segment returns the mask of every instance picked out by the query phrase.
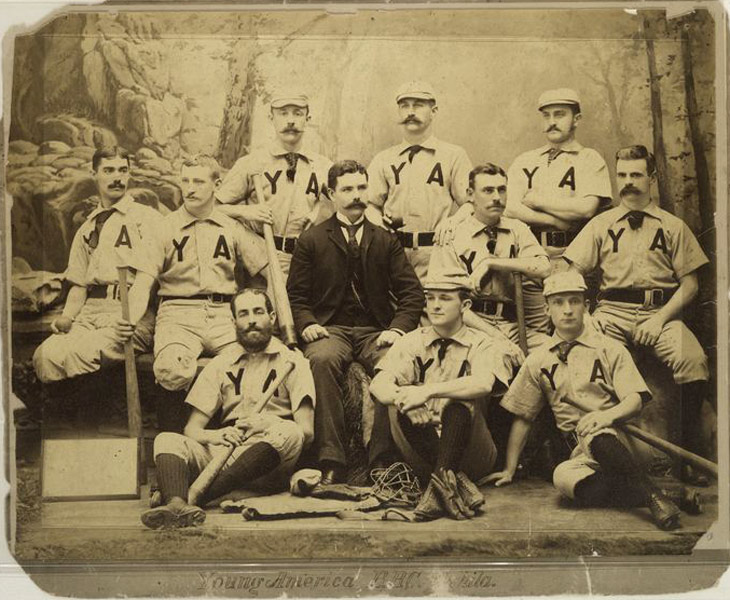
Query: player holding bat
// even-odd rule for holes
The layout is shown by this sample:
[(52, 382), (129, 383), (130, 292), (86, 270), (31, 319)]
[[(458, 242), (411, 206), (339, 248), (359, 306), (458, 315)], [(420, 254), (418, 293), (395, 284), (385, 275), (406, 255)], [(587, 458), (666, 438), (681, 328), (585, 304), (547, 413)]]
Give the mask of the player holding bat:
[[(200, 499), (200, 506), (237, 488), (248, 487), (276, 492), (288, 486), (288, 479), (302, 451), (313, 439), (314, 401), (314, 384), (308, 361), (298, 350), (291, 350), (271, 334), (275, 315), (270, 299), (263, 290), (247, 289), (238, 293), (231, 302), (239, 342), (208, 363), (185, 400), (193, 408), (183, 435), (166, 431), (158, 435), (154, 445), (154, 457), (164, 504), (144, 512), (141, 517), (143, 524), (151, 529), (185, 527), (201, 524), (205, 519), (205, 511), (187, 502), (190, 484), (219, 453), (227, 453), (232, 444), (235, 449), (221, 471)], [(256, 408), (271, 386), (290, 366), (292, 362), (295, 367), (259, 413)], [(223, 426), (218, 429), (205, 429), (211, 419), (220, 410)]]

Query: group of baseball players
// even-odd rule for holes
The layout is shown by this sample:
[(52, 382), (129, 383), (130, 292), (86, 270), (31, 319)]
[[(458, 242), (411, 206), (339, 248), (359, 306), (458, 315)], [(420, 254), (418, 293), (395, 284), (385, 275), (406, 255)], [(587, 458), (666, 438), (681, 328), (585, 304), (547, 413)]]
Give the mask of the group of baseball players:
[[(159, 432), (154, 445), (158, 489), (141, 521), (150, 528), (192, 526), (206, 519), (201, 506), (237, 488), (282, 490), (305, 457), (318, 468), (322, 486), (347, 481), (344, 381), (349, 364), (358, 360), (371, 378), (372, 424), (365, 433), (371, 470), (405, 460), (417, 474), (425, 490), (414, 514), (420, 519), (472, 517), (478, 509), (473, 482), (507, 484), (515, 475), (533, 420), (551, 409), (567, 457), (553, 472), (555, 488), (581, 506), (644, 506), (662, 529), (678, 527), (680, 508), (697, 500), (686, 489), (673, 498), (649, 479), (620, 424), (639, 414), (651, 395), (627, 348), (645, 346), (670, 368), (681, 392), (682, 446), (696, 452), (701, 448), (700, 409), (708, 393), (708, 360), (697, 340), (680, 317), (698, 293), (697, 270), (709, 262), (686, 223), (660, 208), (650, 193), (656, 170), (652, 154), (640, 144), (620, 149), (615, 156), (619, 203), (613, 207), (608, 168), (599, 153), (575, 140), (582, 114), (578, 93), (567, 88), (542, 93), (537, 108), (547, 144), (518, 156), (507, 171), (492, 162), (473, 166), (464, 149), (434, 137), (438, 98), (429, 83), (413, 81), (402, 86), (394, 96), (404, 141), (377, 154), (368, 168), (353, 160), (332, 161), (308, 148), (305, 132), (310, 118), (308, 97), (298, 92), (273, 95), (269, 116), (277, 138), (270, 148), (241, 157), (224, 177), (215, 159), (202, 155), (184, 161), (180, 174), (183, 204), (165, 217), (129, 196), (130, 158), (122, 148), (99, 148), (92, 161), (101, 201), (78, 230), (72, 244), (66, 276), (70, 287), (63, 312), (33, 356), (38, 378), (58, 390), (123, 359), (123, 345), (132, 338), (137, 352), (153, 350)], [(301, 350), (279, 342), (262, 229), (271, 225)], [(188, 488), (207, 463), (232, 446), (236, 448), (197, 506), (188, 503)], [(502, 448), (491, 437), (488, 406), (495, 397), (512, 422)], [(129, 319), (121, 317), (118, 267), (128, 269)], [(691, 485), (708, 485), (703, 475), (683, 464), (680, 478)], [(260, 403), (274, 381), (282, 381), (267, 404)], [(198, 357), (214, 357), (200, 372)]]

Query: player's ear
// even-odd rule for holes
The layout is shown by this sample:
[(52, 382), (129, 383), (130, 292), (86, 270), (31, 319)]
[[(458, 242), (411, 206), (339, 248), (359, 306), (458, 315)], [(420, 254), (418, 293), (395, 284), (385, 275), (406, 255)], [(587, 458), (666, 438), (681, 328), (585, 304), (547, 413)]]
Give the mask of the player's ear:
[(462, 315), (469, 309), (470, 309), (472, 305), (472, 301), (470, 298), (466, 298), (462, 300), (462, 304), (461, 309)]
[(434, 104), (432, 107), (432, 114), (435, 115), (437, 114), (438, 110), (438, 105)]
[(574, 114), (574, 124), (576, 124), (581, 120), (582, 116), (583, 115), (579, 112)]
[(468, 197), (469, 196), (473, 196), (474, 192), (474, 189), (470, 186), (466, 189)]

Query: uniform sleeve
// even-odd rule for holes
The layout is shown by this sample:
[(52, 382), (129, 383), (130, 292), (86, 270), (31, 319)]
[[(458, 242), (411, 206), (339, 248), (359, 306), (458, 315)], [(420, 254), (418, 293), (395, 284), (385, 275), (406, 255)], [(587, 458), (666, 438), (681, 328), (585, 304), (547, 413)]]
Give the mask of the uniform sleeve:
[(547, 254), (527, 225), (520, 221), (517, 221), (513, 231), (514, 231), (519, 249), (518, 254), (518, 258), (547, 257)]
[(394, 378), (399, 386), (415, 384), (417, 380), (414, 363), (415, 357), (413, 342), (413, 336), (407, 334), (398, 339), (379, 362), (377, 366), (377, 371), (381, 371), (386, 373)]
[(388, 183), (384, 173), (384, 162), (382, 153), (378, 153), (372, 160), (367, 170), (369, 178), (368, 193), (368, 203), (376, 206), (382, 208), (388, 196), (389, 190)]
[(538, 380), (531, 367), (530, 357), (523, 364), (518, 373), (501, 402), (501, 406), (510, 412), (527, 420), (532, 421), (536, 418), (546, 401), (544, 397)]
[(579, 191), (577, 195), (581, 197), (590, 196), (594, 196), (607, 199), (609, 204), (612, 197), (612, 190), (609, 172), (605, 161), (601, 155), (594, 150), (590, 149), (586, 154), (584, 169), (578, 180)]
[(699, 243), (693, 233), (685, 223), (681, 222), (676, 242), (672, 244), (672, 266), (678, 278), (682, 277), (693, 272), (709, 262)]
[(67, 280), (72, 283), (79, 286), (87, 286), (86, 274), (89, 262), (89, 254), (88, 247), (82, 238), (86, 229), (87, 221), (78, 229), (74, 237), (70, 251), (67, 269), (65, 274)]
[(599, 260), (599, 237), (596, 227), (596, 222), (594, 218), (583, 228), (577, 236), (570, 244), (564, 253), (563, 258), (573, 264), (580, 271), (584, 274), (592, 271), (597, 267)]
[(452, 173), (450, 194), (459, 207), (469, 200), (467, 192), (469, 184), (469, 174), (473, 168), (472, 163), (466, 152), (463, 148), (459, 148), (456, 155)]
[(616, 343), (611, 345), (606, 349), (611, 366), (612, 372), (612, 379), (617, 397), (619, 401), (623, 400), (630, 395), (635, 393), (639, 393), (645, 403), (650, 400), (652, 396), (644, 380), (634, 362), (628, 350), (622, 344)]
[(238, 202), (249, 195), (249, 176), (250, 176), (247, 157), (243, 157), (238, 160), (227, 174), (215, 195), (217, 200), (223, 204), (229, 204)]
[(290, 399), (292, 413), (296, 411), (304, 401), (309, 400), (314, 409), (316, 398), (314, 382), (309, 360), (298, 350), (294, 350), (289, 353), (288, 360), (292, 360), (295, 366), (293, 371), (287, 378), (284, 383)]
[(234, 224), (239, 258), (250, 275), (255, 275), (261, 272), (268, 264), (268, 260), (265, 243), (262, 237), (252, 231), (236, 220)]
[(221, 378), (217, 362), (215, 359), (206, 365), (196, 380), (186, 398), (186, 403), (196, 408), (211, 418), (222, 405)]

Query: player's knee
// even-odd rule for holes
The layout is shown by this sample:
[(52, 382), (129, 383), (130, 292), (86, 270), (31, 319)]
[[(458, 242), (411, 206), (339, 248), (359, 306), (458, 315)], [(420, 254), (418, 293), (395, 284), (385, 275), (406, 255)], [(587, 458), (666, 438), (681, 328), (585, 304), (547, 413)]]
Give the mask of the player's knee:
[(177, 456), (186, 457), (185, 436), (177, 433), (169, 432), (162, 432), (155, 437), (154, 444), (153, 453), (155, 457), (161, 454), (171, 454)]
[(305, 354), (309, 361), (313, 371), (324, 370), (339, 370), (344, 368), (344, 361), (341, 353), (337, 352), (337, 348), (327, 339), (323, 339), (308, 345), (306, 349)]
[(553, 473), (553, 485), (560, 494), (568, 498), (574, 498), (574, 492), (576, 483), (575, 472), (570, 463), (570, 461), (565, 461), (556, 467)]
[(164, 388), (170, 391), (176, 391), (186, 389), (194, 379), (197, 371), (197, 357), (190, 353), (188, 349), (182, 346), (168, 346), (159, 352), (154, 361), (153, 367), (153, 371), (156, 381)]
[(296, 461), (303, 450), (304, 436), (302, 431), (294, 421), (279, 419), (276, 423), (271, 425), (267, 430), (264, 437), (264, 441), (268, 443), (276, 450), (284, 464)]
[(56, 356), (57, 353), (51, 344), (47, 341), (36, 348), (32, 358), (32, 363), (37, 377), (43, 383), (48, 383), (66, 378), (62, 368), (62, 358)]

